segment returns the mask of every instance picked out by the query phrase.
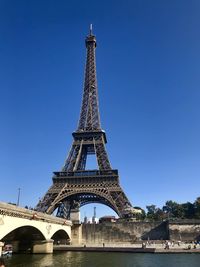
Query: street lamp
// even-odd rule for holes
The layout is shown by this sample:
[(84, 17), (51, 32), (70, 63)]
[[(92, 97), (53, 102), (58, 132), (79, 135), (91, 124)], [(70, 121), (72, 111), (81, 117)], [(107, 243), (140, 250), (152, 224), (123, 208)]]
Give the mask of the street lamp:
[(18, 190), (18, 195), (17, 202), (17, 206), (19, 206), (20, 197), (20, 193), (21, 189), (19, 187)]

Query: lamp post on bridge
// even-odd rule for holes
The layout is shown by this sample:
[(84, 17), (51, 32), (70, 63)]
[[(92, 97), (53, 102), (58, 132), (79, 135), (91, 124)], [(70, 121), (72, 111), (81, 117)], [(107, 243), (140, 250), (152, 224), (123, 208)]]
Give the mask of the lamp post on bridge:
[(20, 194), (21, 188), (18, 188), (18, 195), (17, 202), (17, 206), (19, 206), (20, 196)]

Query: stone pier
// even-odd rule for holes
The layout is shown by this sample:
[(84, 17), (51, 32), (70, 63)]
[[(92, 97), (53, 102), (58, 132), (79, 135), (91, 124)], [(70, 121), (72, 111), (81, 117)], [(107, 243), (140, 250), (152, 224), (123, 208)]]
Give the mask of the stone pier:
[(2, 254), (2, 249), (4, 245), (4, 243), (2, 242), (0, 242), (0, 258)]
[(33, 242), (32, 253), (37, 254), (46, 254), (53, 253), (53, 242), (55, 242), (51, 239), (49, 240), (43, 240), (35, 241)]

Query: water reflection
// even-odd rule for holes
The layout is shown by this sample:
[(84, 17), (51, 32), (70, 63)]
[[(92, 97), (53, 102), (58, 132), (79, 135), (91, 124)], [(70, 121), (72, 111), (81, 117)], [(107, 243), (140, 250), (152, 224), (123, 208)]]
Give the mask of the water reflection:
[(168, 254), (156, 254), (118, 253), (114, 253), (76, 252), (60, 252), (62, 253), (57, 253), (45, 255), (36, 254), (34, 255), (28, 254), (30, 255), (13, 255), (11, 259), (6, 259), (6, 266), (9, 267), (170, 267), (186, 267), (190, 266), (195, 267), (199, 267), (200, 258), (200, 254), (174, 254), (176, 255)]
[(54, 262), (56, 265), (57, 266), (65, 266), (70, 267), (83, 266), (81, 265), (87, 261), (88, 260), (84, 257), (84, 253), (80, 252), (75, 252), (77, 253), (71, 252), (63, 253), (55, 253), (54, 256)]

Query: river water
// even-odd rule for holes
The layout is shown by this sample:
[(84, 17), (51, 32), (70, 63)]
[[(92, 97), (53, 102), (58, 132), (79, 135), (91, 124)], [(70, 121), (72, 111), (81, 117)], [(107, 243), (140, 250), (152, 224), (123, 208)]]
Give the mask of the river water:
[(200, 254), (154, 254), (128, 253), (124, 253), (86, 252), (62, 252), (46, 255), (34, 254), (24, 255), (14, 255), (10, 258), (6, 260), (6, 267), (200, 267)]

